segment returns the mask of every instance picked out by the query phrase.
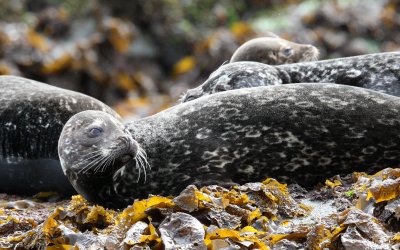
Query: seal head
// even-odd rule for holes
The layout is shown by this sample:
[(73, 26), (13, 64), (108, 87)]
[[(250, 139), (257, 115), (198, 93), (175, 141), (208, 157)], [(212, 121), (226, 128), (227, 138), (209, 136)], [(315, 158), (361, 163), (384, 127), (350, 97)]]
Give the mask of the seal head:
[(138, 155), (139, 146), (126, 129), (124, 125), (114, 117), (104, 112), (94, 111), (87, 111), (81, 112), (71, 117), (64, 127), (59, 140), (58, 149), (60, 159), (63, 171), (67, 176), (75, 189), (87, 199), (94, 202), (104, 201), (103, 197), (106, 192), (108, 196), (113, 193), (113, 177), (119, 171), (123, 171), (123, 167), (134, 160)]
[(230, 61), (230, 62), (247, 61), (252, 61), (259, 62), (271, 65), (277, 65), (291, 63), (313, 61), (318, 59), (319, 53), (318, 49), (312, 45), (295, 43), (276, 36), (277, 37), (266, 37), (256, 38), (246, 42), (235, 51)]

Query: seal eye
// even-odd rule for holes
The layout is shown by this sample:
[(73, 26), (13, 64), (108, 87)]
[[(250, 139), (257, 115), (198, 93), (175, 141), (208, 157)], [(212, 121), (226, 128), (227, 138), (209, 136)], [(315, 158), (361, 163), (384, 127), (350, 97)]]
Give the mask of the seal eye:
[(93, 128), (89, 129), (88, 133), (88, 137), (93, 138), (100, 136), (102, 134), (103, 130), (102, 128), (96, 127), (97, 128)]
[(286, 49), (282, 49), (284, 50), (282, 51), (284, 56), (288, 57), (292, 55), (293, 55), (293, 49), (291, 48), (284, 48)]
[(195, 99), (193, 95), (188, 95), (190, 96), (186, 96), (184, 99), (184, 102), (191, 101)]

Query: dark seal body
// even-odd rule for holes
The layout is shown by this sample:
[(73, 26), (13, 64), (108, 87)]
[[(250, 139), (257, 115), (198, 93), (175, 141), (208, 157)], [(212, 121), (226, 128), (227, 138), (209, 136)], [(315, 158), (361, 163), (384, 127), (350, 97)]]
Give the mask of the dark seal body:
[(292, 83), (312, 82), (319, 83), (333, 83), (361, 87), (396, 96), (400, 96), (400, 52), (391, 52), (389, 53), (379, 53), (352, 57), (318, 61), (289, 64), (273, 66), (255, 62), (237, 62), (224, 65), (210, 75), (209, 79), (199, 86), (193, 89), (188, 90), (182, 100), (183, 102), (195, 99), (202, 96), (228, 90), (260, 86), (277, 85)]
[[(60, 138), (59, 149), (60, 158), (64, 161), (64, 169), (74, 187), (88, 200), (107, 206), (122, 207), (130, 203), (136, 198), (142, 198), (150, 194), (177, 194), (188, 185), (194, 183), (199, 185), (214, 184), (222, 185), (263, 180), (269, 176), (291, 183), (295, 182), (305, 186), (310, 186), (330, 176), (358, 171), (372, 171), (387, 167), (398, 167), (400, 163), (400, 98), (356, 87), (331, 84), (289, 84), (281, 86), (271, 86), (228, 91), (208, 96), (176, 106), (152, 116), (125, 125), (135, 140), (146, 152), (151, 169), (147, 171), (147, 182), (142, 178), (137, 183), (138, 171), (134, 164), (128, 164), (118, 170), (112, 165), (110, 171), (96, 174), (83, 174), (74, 168), (83, 158), (86, 153), (75, 151), (72, 157), (64, 152), (67, 147), (62, 143), (70, 138), (65, 127)], [(73, 124), (81, 121), (73, 118), (66, 124), (73, 129)], [(90, 111), (80, 113), (82, 117), (87, 117)], [(93, 117), (102, 117), (96, 113)]]
[(59, 136), (65, 123), (72, 115), (85, 110), (101, 110), (116, 115), (109, 107), (94, 98), (75, 92), (66, 90), (20, 77), (8, 76), (0, 76), (0, 193), (31, 194), (43, 191), (55, 191), (68, 194), (75, 192), (62, 171), (57, 152), (57, 144)]

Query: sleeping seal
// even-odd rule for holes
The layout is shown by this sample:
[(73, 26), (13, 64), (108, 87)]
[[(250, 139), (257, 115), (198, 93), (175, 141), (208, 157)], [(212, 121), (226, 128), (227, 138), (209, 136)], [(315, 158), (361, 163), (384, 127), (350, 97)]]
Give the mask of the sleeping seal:
[(318, 49), (312, 45), (295, 43), (281, 38), (277, 36), (271, 37), (262, 37), (249, 40), (243, 44), (235, 51), (230, 60), (230, 62), (247, 61), (253, 61), (273, 65), (285, 64), (299, 62), (313, 61), (318, 59), (319, 53)]
[(63, 170), (77, 191), (90, 201), (110, 207), (124, 207), (136, 198), (142, 198), (150, 194), (170, 195), (178, 193), (189, 184), (205, 185), (210, 184), (222, 185), (262, 180), (267, 177), (273, 177), (288, 182), (296, 182), (304, 186), (310, 186), (327, 177), (358, 171), (373, 171), (387, 167), (398, 167), (400, 163), (400, 98), (357, 87), (332, 84), (306, 83), (243, 89), (218, 93), (175, 106), (159, 113), (124, 125), (107, 113), (96, 111), (84, 111), (73, 116), (64, 127), (59, 140), (58, 150)]
[(104, 111), (113, 116), (117, 116), (115, 112), (98, 100), (82, 94), (55, 87), (42, 83), (19, 77), (9, 76), (0, 76), (0, 193), (19, 194), (32, 194), (42, 191), (55, 191), (68, 194), (75, 192), (68, 180), (63, 174), (57, 154), (57, 142), (64, 124), (72, 115), (85, 110), (99, 110)]
[(193, 89), (188, 90), (182, 99), (182, 102), (193, 100), (202, 96), (228, 90), (252, 87), (293, 83), (309, 82), (320, 83), (333, 83), (361, 87), (396, 96), (400, 96), (400, 52), (391, 52), (389, 53), (381, 53), (319, 61), (298, 63), (273, 66), (255, 62), (237, 62), (224, 65), (210, 75), (210, 77), (201, 85)]

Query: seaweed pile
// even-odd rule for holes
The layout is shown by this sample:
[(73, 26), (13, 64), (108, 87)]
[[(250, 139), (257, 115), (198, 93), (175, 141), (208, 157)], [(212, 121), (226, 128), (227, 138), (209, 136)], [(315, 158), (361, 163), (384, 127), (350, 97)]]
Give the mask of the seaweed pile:
[(272, 179), (236, 186), (229, 190), (215, 185), (200, 188), (190, 185), (176, 197), (151, 196), (147, 199), (137, 200), (130, 206), (121, 211), (117, 211), (90, 204), (78, 195), (68, 201), (54, 202), (44, 202), (26, 200), (4, 203), (0, 212), (0, 248), (7, 249), (243, 249), (398, 249), (400, 245), (400, 169), (389, 168), (372, 175), (361, 173), (354, 173), (342, 178), (337, 176), (308, 192), (296, 184), (287, 186)]

